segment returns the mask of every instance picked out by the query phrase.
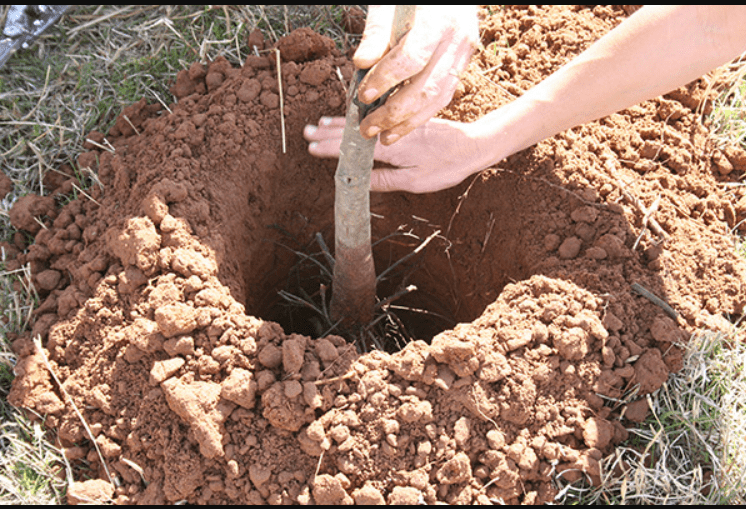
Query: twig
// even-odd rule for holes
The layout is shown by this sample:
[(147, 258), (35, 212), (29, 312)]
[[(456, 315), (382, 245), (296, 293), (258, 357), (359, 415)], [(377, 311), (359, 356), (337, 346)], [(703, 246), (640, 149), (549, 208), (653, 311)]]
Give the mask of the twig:
[(102, 205), (98, 202), (87, 193), (80, 188), (80, 187), (73, 183), (72, 185), (74, 189), (75, 189), (85, 196), (87, 198), (96, 204), (100, 206)]
[(95, 141), (91, 139), (87, 138), (86, 141), (87, 142), (101, 149), (109, 152), (113, 154), (115, 151), (114, 149), (98, 143)]
[(260, 10), (263, 18), (266, 23), (269, 30), (272, 35), (274, 41), (275, 43), (278, 39), (277, 35), (274, 30), (268, 18), (265, 10), (263, 5), (260, 5)]
[(336, 75), (339, 80), (342, 84), (345, 97), (347, 94), (347, 86), (343, 76), (339, 67), (337, 65), (336, 70)]
[(128, 459), (123, 457), (121, 457), (121, 461), (137, 472), (140, 476), (142, 480), (144, 485), (146, 486), (149, 484), (147, 480), (145, 478), (143, 469), (139, 465)]
[(320, 470), (321, 464), (323, 460), (325, 450), (322, 450), (321, 454), (320, 454), (316, 469), (314, 476), (314, 480), (315, 482), (315, 478), (318, 477), (319, 472)]
[(100, 449), (90, 428), (74, 401), (64, 387), (52, 368), (44, 351), (41, 344), (41, 336), (37, 334), (33, 339), (34, 344), (37, 350), (42, 356), (45, 365), (51, 375), (54, 379), (60, 389), (61, 392), (70, 403), (81, 422), (96, 450), (100, 460), (110, 482), (115, 489), (117, 486), (112, 477)]
[(138, 130), (131, 121), (128, 117), (127, 115), (122, 115), (122, 116), (125, 120), (132, 128), (137, 136), (140, 136), (140, 134)]
[(285, 32), (286, 34), (290, 33), (290, 31), (288, 19), (288, 10), (287, 5), (283, 5), (284, 23)]
[(393, 305), (389, 305), (389, 309), (393, 309), (423, 314), (430, 315), (440, 318), (449, 322), (450, 323), (455, 323), (455, 320), (452, 319), (438, 313), (424, 309), (395, 305), (391, 304)]
[(341, 319), (336, 322), (328, 329), (322, 334), (317, 337), (322, 338), (328, 336), (342, 321), (342, 319)]
[(330, 280), (332, 279), (332, 273), (319, 261), (314, 258), (314, 257), (293, 249), (286, 245), (276, 241), (270, 239), (269, 242), (271, 242), (286, 249), (300, 257), (313, 263), (317, 265)]
[(328, 319), (328, 312), (326, 304), (326, 293), (327, 287), (323, 282), (320, 286), (321, 305), (324, 316)]
[(38, 217), (34, 216), (33, 218), (35, 222), (39, 224), (44, 230), (48, 229), (47, 227)]
[(404, 296), (417, 290), (417, 287), (414, 285), (410, 285), (398, 292), (382, 300), (375, 305), (375, 309), (383, 309), (387, 307), (392, 302)]
[[(405, 232), (403, 231), (404, 225), (401, 225), (396, 231), (383, 237), (376, 241), (372, 243), (373, 248), (374, 247), (381, 243), (394, 237), (401, 236), (413, 238), (419, 240), (419, 237), (410, 230)], [(400, 243), (395, 243), (398, 245), (404, 245), (406, 244)]]
[[(413, 341), (408, 332), (406, 328), (397, 315), (393, 313), (386, 313), (388, 317), (394, 321), (398, 327), (399, 332), (403, 334), (407, 344)], [(402, 350), (403, 346), (399, 344), (400, 345), (396, 345)]]
[(38, 160), (39, 178), (40, 194), (44, 196), (43, 177), (43, 168), (44, 164), (43, 157), (40, 150), (33, 143), (29, 141), (27, 144), (35, 154)]
[(637, 247), (645, 232), (648, 228), (648, 224), (651, 219), (653, 219), (653, 215), (657, 210), (660, 203), (660, 196), (658, 196), (650, 208), (646, 211), (642, 221), (642, 227), (640, 233), (637, 238), (632, 248), (633, 252)]
[(339, 381), (343, 381), (351, 378), (357, 375), (357, 373), (353, 371), (345, 374), (345, 375), (338, 376), (326, 379), (321, 380), (317, 380), (313, 383), (316, 385), (325, 385), (330, 383), (334, 383)]
[(463, 203), (478, 178), (480, 177), (481, 173), (477, 173), (463, 194), (459, 197), (459, 201), (455, 210), (453, 214), (450, 219), (448, 227), (445, 234), (445, 237), (448, 238), (450, 233), (453, 222), (457, 214), (458, 214)]
[(486, 248), (487, 244), (489, 240), (496, 220), (494, 216), (493, 212), (490, 212), (490, 220), (488, 229), (480, 254), (483, 254)]
[(84, 30), (92, 26), (105, 21), (120, 14), (132, 9), (132, 6), (128, 6), (116, 11), (115, 11), (94, 19), (90, 21), (77, 26), (68, 31), (68, 39), (70, 39), (76, 35), (78, 31)]
[(289, 293), (284, 290), (279, 290), (278, 295), (290, 303), (307, 307), (311, 309), (321, 316), (324, 316), (323, 312), (315, 306), (309, 302), (295, 295)]
[(284, 109), (283, 89), (282, 86), (281, 71), (280, 52), (279, 48), (275, 48), (276, 54), (277, 75), (278, 83), (280, 104), (281, 120), (281, 126), (282, 144), (283, 154), (286, 153), (286, 137), (285, 132)]
[(397, 266), (411, 258), (423, 250), (426, 245), (430, 243), (431, 240), (440, 234), (440, 230), (437, 230), (432, 234), (415, 249), (410, 253), (401, 258), (395, 262), (380, 274), (376, 279), (377, 282), (380, 281)]
[(46, 98), (49, 91), (48, 87), (50, 76), (51, 66), (48, 66), (47, 69), (45, 81), (43, 90), (39, 100), (32, 110), (26, 115), (20, 121), (25, 121), (29, 120), (39, 107)]
[(330, 268), (333, 272), (335, 262), (334, 258), (331, 254), (328, 247), (323, 239), (321, 233), (317, 232), (315, 237), (317, 242), (321, 248), (323, 254), (330, 266)]
[[(492, 69), (488, 69), (484, 71), (477, 72), (476, 75), (485, 80), (497, 88), (502, 92), (508, 95), (510, 99), (515, 99), (517, 96), (506, 89), (503, 86), (484, 75), (484, 73), (494, 69), (493, 67)], [(521, 88), (519, 87), (515, 86), (518, 88)]]
[(169, 113), (169, 114), (173, 114), (173, 112), (165, 103), (153, 90), (149, 90), (156, 99)]
[[(365, 332), (371, 341), (373, 346), (377, 349), (383, 351), (384, 349), (383, 345), (371, 331), (367, 330)], [(368, 351), (364, 338), (363, 339), (362, 334), (360, 340), (358, 343), (363, 348), (363, 353), (367, 353)], [(387, 315), (381, 315), (384, 316), (389, 316)]]
[(675, 320), (678, 318), (678, 314), (670, 305), (654, 294), (637, 283), (632, 283), (631, 286), (632, 290), (639, 295), (644, 297), (648, 299), (648, 300), (662, 308), (665, 312)]
[[(650, 228), (662, 241), (667, 241), (667, 234), (652, 215), (652, 211), (646, 208), (644, 204), (636, 197), (634, 196), (621, 185), (619, 185), (619, 181), (616, 181), (617, 186), (624, 197), (637, 208), (639, 212), (643, 214), (643, 217), (648, 216), (647, 220)], [(608, 159), (606, 165), (607, 170), (613, 175), (616, 170), (610, 159)]]

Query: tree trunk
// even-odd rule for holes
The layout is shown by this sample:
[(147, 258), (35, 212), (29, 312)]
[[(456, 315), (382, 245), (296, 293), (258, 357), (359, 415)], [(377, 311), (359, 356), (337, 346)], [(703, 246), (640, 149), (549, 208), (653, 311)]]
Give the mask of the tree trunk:
[[(366, 71), (357, 70), (351, 81), (348, 91), (346, 120), (335, 179), (335, 261), (332, 287), (333, 293), (330, 306), (331, 319), (335, 322), (341, 320), (343, 327), (349, 330), (369, 323), (373, 317), (376, 289), (376, 278), (371, 246), (369, 190), (376, 138), (367, 140), (360, 134), (360, 123), (367, 113), (386, 100), (388, 92), (373, 105), (367, 106), (359, 102), (357, 97), (359, 85)], [(414, 6), (396, 6), (391, 47), (395, 45), (411, 26), (414, 19)]]

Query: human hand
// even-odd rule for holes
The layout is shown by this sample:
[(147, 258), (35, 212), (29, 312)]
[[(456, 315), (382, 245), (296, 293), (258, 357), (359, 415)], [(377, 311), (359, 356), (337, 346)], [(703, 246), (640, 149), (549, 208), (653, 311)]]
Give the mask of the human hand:
[(361, 134), (370, 138), (381, 132), (380, 140), (385, 145), (390, 145), (423, 124), (449, 103), (459, 82), (459, 74), (464, 71), (479, 40), (476, 6), (417, 6), (412, 28), (399, 43), (391, 47), (392, 30), (395, 5), (370, 6), (363, 38), (353, 60), (356, 67), (363, 69), (372, 68), (364, 78), (359, 88), (359, 99), (368, 105), (401, 82), (409, 81), (387, 99), (386, 103), (365, 118), (361, 124)]
[[(379, 142), (375, 145), (374, 160), (401, 167), (397, 169), (374, 169), (371, 174), (371, 191), (378, 192), (403, 191), (418, 193), (432, 192), (455, 186), (470, 175), (490, 166), (488, 151), (483, 150), (475, 123), (469, 124), (439, 119), (433, 119), (419, 127), (399, 143), (387, 146)], [(306, 125), (303, 136), (310, 142), (309, 153), (317, 157), (336, 159), (339, 155), (345, 121), (343, 117), (322, 117), (318, 126)]]

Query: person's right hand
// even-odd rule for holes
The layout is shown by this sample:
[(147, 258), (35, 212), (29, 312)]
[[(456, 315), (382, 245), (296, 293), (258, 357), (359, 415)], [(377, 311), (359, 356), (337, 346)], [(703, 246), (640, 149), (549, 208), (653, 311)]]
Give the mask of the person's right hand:
[[(377, 142), (374, 155), (375, 160), (400, 167), (393, 169), (373, 169), (371, 176), (371, 191), (378, 192), (403, 191), (418, 193), (434, 192), (457, 185), (470, 175), (488, 167), (491, 163), (484, 159), (487, 152), (480, 147), (479, 129), (473, 123), (469, 124), (439, 119), (432, 119), (424, 125), (419, 127), (400, 142), (389, 146)], [(323, 117), (317, 126), (307, 125), (304, 130), (304, 137), (310, 142), (309, 151), (314, 156), (325, 158), (338, 158), (345, 121), (343, 117)]]
[(363, 80), (359, 88), (359, 97), (362, 102), (369, 104), (397, 85), (409, 80), (388, 98), (385, 104), (366, 117), (361, 124), (361, 133), (369, 138), (381, 133), (380, 140), (385, 146), (393, 143), (427, 121), (449, 103), (459, 82), (459, 74), (464, 71), (479, 40), (476, 6), (441, 6), (435, 5), (417, 6), (412, 29), (392, 48), (391, 41), (395, 5), (370, 6), (363, 38), (353, 58), (354, 64), (361, 69), (371, 69)]

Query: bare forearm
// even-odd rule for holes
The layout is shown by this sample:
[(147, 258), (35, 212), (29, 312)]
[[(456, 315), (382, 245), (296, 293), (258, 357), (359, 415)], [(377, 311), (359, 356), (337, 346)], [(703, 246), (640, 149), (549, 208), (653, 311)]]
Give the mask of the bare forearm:
[[(544, 81), (510, 104), (488, 115), (474, 125), (475, 130), (485, 141), (486, 148), (494, 162), (568, 128), (597, 119), (681, 86), (737, 56), (746, 49), (746, 9), (741, 7), (703, 6), (649, 6), (642, 9)], [(495, 153), (496, 146), (503, 153)], [(494, 142), (496, 136), (501, 143)]]

